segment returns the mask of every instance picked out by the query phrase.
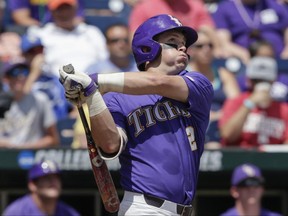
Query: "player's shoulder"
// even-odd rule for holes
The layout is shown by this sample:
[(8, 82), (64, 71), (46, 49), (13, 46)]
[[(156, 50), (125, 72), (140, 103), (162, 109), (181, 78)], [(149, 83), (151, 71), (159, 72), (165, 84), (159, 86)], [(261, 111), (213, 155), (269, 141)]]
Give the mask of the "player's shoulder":
[(239, 214), (236, 208), (234, 207), (227, 209), (226, 211), (220, 214), (220, 216), (238, 216)]
[(201, 73), (197, 71), (190, 71), (184, 70), (186, 71), (182, 71), (179, 75), (183, 77), (185, 79), (187, 79), (191, 81), (197, 83), (195, 82), (200, 82), (200, 83), (205, 85), (213, 87), (212, 86), (212, 85), (208, 78)]
[(264, 216), (282, 216), (282, 214), (268, 210), (269, 209), (262, 208), (261, 211), (261, 215)]
[(3, 213), (4, 216), (7, 215), (18, 215), (22, 213), (23, 214), (25, 209), (27, 209), (32, 203), (33, 202), (31, 196), (27, 195), (23, 195), (25, 196), (20, 197), (11, 203), (7, 206)]
[(57, 209), (55, 215), (65, 215), (76, 216), (80, 216), (80, 213), (75, 209), (71, 206), (64, 202), (60, 200), (59, 199), (57, 206), (58, 204)]

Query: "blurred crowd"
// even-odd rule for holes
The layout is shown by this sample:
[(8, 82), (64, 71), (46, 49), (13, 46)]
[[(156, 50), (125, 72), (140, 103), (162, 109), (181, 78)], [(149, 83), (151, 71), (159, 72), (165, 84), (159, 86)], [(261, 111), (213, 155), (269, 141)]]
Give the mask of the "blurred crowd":
[(36, 149), (53, 147), (86, 148), (84, 130), (76, 109), (65, 99), (64, 90), (58, 80), (58, 69), (60, 65), (72, 63), (78, 71), (89, 73), (101, 73), (137, 71), (131, 48), (131, 39), (136, 28), (146, 19), (157, 14), (166, 13), (173, 15), (187, 25), (197, 30), (199, 36), (198, 40), (188, 51), (190, 58), (188, 69), (201, 72), (209, 78), (214, 88), (214, 98), (210, 114), (210, 123), (207, 131), (206, 142), (206, 149), (234, 147), (249, 148), (258, 148), (264, 145), (288, 144), (288, 0), (109, 0), (43, 0), (39, 1), (17, 0), (0, 0), (0, 79), (0, 148)]

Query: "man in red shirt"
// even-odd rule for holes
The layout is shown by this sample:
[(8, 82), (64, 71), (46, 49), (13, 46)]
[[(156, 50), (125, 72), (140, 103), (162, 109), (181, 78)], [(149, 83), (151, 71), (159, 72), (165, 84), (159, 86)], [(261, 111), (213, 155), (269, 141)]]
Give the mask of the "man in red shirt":
[(244, 92), (235, 98), (229, 99), (225, 102), (223, 109), (223, 114), (219, 124), (222, 141), (223, 146), (255, 147), (258, 147), (264, 144), (288, 144), (288, 103), (282, 102), (274, 101), (270, 93), (271, 85), (277, 78), (277, 64), (275, 59), (266, 57), (253, 57), (247, 67), (246, 73), (247, 79), (247, 83), (250, 88), (247, 92)]
[(130, 15), (129, 20), (129, 27), (132, 35), (138, 27), (141, 24), (150, 17), (161, 14), (169, 14), (179, 19), (183, 25), (191, 27), (197, 30), (201, 30), (205, 32), (213, 38), (214, 49), (214, 53), (216, 57), (227, 57), (220, 46), (220, 42), (216, 36), (216, 31), (213, 19), (202, 1), (188, 0), (144, 0), (137, 3), (133, 8)]

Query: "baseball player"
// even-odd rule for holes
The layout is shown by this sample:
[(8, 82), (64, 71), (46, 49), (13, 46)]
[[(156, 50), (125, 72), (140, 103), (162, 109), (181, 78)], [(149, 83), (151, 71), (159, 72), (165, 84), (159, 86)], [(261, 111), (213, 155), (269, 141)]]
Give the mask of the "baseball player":
[[(183, 26), (179, 20), (167, 14), (161, 14), (148, 19), (136, 30), (132, 42), (132, 48), (139, 72), (104, 74), (94, 74), (90, 76), (76, 71), (74, 74), (64, 72), (64, 66), (60, 68), (60, 81), (64, 86), (67, 99), (76, 104), (80, 105), (86, 101), (88, 106), (93, 137), (100, 150), (103, 159), (110, 159), (119, 156), (121, 180), (121, 184), (125, 192), (118, 215), (192, 215), (192, 202), (196, 189), (200, 158), (203, 151), (205, 133), (209, 119), (209, 114), (213, 92), (212, 85), (206, 77), (197, 72), (189, 72), (185, 70), (189, 57), (186, 50), (197, 40), (197, 33), (192, 28)], [(100, 93), (110, 92), (102, 97)], [(81, 91), (77, 90), (78, 85), (82, 87)]]
[(61, 193), (62, 183), (61, 185), (60, 174), (61, 172), (56, 163), (50, 160), (45, 160), (37, 163), (32, 166), (28, 173), (28, 188), (30, 193), (23, 196), (17, 199), (9, 205), (8, 205), (4, 211), (3, 216), (33, 216), (31, 215), (44, 216), (50, 215), (53, 216), (63, 215), (72, 216), (78, 216), (80, 215), (74, 208), (60, 200), (59, 199)]

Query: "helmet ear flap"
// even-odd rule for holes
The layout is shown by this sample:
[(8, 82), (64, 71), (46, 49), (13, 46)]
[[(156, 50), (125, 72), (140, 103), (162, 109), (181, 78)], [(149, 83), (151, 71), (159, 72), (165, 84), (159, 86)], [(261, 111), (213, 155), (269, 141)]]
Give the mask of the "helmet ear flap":
[(147, 61), (152, 61), (156, 59), (160, 54), (162, 50), (161, 45), (157, 42), (152, 39), (148, 39), (148, 41), (146, 37), (146, 41), (144, 38), (141, 42), (141, 40), (136, 43), (135, 42), (133, 48), (133, 53), (136, 60), (138, 69), (141, 70), (145, 70), (145, 66), (144, 66)]

